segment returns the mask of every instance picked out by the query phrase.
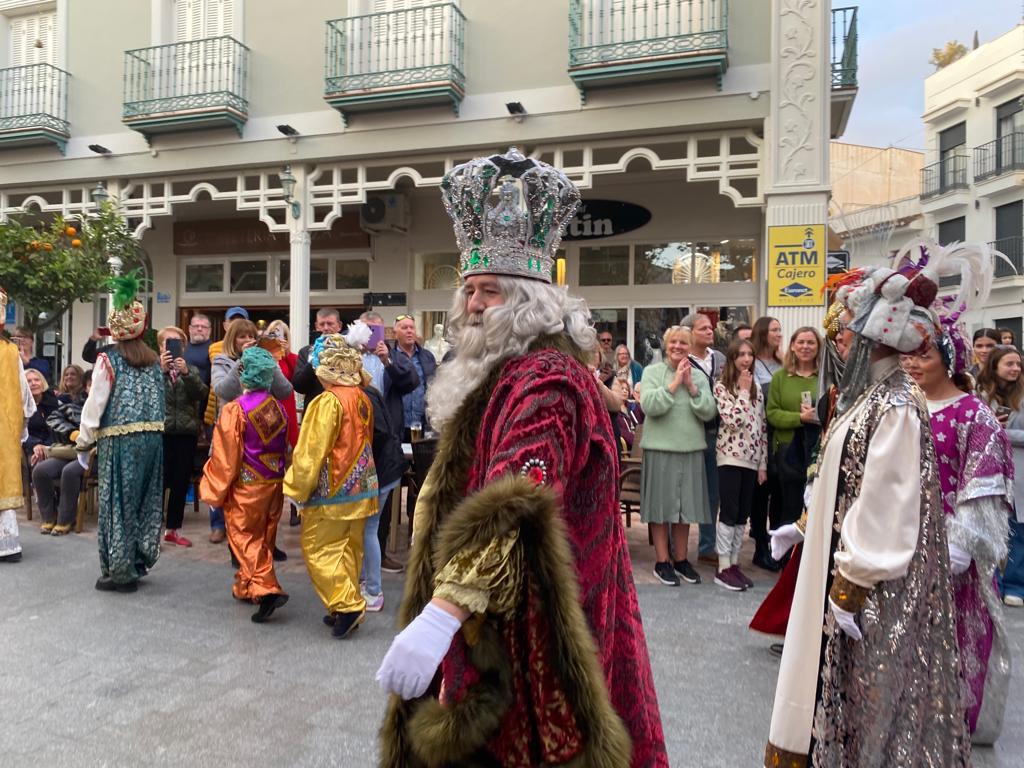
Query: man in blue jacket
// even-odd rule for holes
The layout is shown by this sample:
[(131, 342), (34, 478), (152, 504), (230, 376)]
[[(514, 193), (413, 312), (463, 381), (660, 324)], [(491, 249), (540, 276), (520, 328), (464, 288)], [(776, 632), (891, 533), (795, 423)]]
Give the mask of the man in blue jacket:
[(397, 316), (394, 326), (395, 342), (394, 352), (396, 357), (405, 359), (414, 367), (420, 382), (415, 389), (402, 397), (403, 407), (403, 438), (408, 442), (412, 425), (419, 424), (424, 432), (428, 429), (425, 411), (425, 398), (426, 390), (437, 369), (437, 363), (433, 354), (418, 343), (416, 324), (412, 316), (405, 314)]

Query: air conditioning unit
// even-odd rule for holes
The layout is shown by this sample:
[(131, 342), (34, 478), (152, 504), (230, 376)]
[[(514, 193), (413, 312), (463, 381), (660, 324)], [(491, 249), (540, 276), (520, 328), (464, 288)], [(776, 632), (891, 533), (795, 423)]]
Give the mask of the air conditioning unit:
[(384, 194), (371, 194), (367, 196), (367, 202), (360, 207), (360, 225), (363, 230), (371, 233), (394, 232), (404, 233), (408, 231), (409, 221), (408, 202), (404, 194), (398, 193), (388, 193)]

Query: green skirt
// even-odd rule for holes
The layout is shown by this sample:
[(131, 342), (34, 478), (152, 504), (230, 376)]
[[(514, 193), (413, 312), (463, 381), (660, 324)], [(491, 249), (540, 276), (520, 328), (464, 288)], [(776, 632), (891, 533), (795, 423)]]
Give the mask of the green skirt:
[(641, 478), (641, 520), (645, 523), (678, 523), (701, 524), (713, 522), (708, 498), (703, 451), (677, 452), (645, 450), (643, 454)]
[(99, 490), (98, 539), (101, 573), (119, 584), (135, 581), (154, 565), (160, 553), (160, 536), (163, 519), (163, 433), (154, 431), (135, 433), (101, 439), (98, 444)]

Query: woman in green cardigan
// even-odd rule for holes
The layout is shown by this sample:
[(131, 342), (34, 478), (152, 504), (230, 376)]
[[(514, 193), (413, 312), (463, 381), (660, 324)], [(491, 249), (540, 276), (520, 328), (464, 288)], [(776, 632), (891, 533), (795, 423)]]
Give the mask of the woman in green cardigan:
[[(807, 466), (794, 463), (802, 452), (789, 450), (798, 430), (808, 426), (817, 428), (819, 424), (815, 406), (818, 394), (818, 363), (821, 341), (817, 331), (811, 327), (801, 327), (792, 335), (783, 367), (773, 375), (769, 389), (766, 410), (767, 421), (774, 429), (771, 452), (778, 474), (782, 497), (781, 524), (793, 523), (802, 515)], [(800, 439), (805, 439), (801, 432)]]
[[(655, 575), (666, 585), (678, 586), (680, 577), (692, 584), (700, 583), (700, 577), (687, 559), (690, 524), (711, 523), (705, 475), (703, 452), (706, 446), (704, 424), (716, 415), (717, 407), (706, 376), (693, 374), (688, 355), (690, 348), (690, 329), (673, 325), (664, 334), (662, 348), (665, 352), (665, 359), (644, 369), (640, 385), (640, 403), (646, 416), (641, 444), (643, 451), (641, 479), (641, 520), (649, 525), (656, 553)], [(673, 525), (673, 554), (669, 548), (669, 524)]]

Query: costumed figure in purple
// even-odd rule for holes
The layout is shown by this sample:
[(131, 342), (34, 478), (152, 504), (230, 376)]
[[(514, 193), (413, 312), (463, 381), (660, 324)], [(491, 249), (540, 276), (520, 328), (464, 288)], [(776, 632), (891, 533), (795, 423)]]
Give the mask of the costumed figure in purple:
[[(933, 343), (919, 354), (905, 356), (904, 367), (926, 395), (938, 466), (943, 510), (945, 514), (961, 668), (966, 687), (966, 716), (974, 744), (993, 744), (1001, 730), (1010, 676), (1010, 658), (995, 575), (999, 562), (1007, 556), (1008, 518), (1013, 506), (1014, 472), (1010, 442), (991, 409), (971, 391), (973, 383), (965, 374), (970, 362), (970, 341), (958, 319), (966, 308), (960, 296), (948, 296), (932, 305), (938, 322)], [(948, 248), (934, 247), (930, 261), (942, 272), (950, 272), (950, 262), (963, 273), (962, 284), (969, 285), (975, 302), (984, 301), (992, 275), (992, 258), (981, 249), (960, 245)]]

